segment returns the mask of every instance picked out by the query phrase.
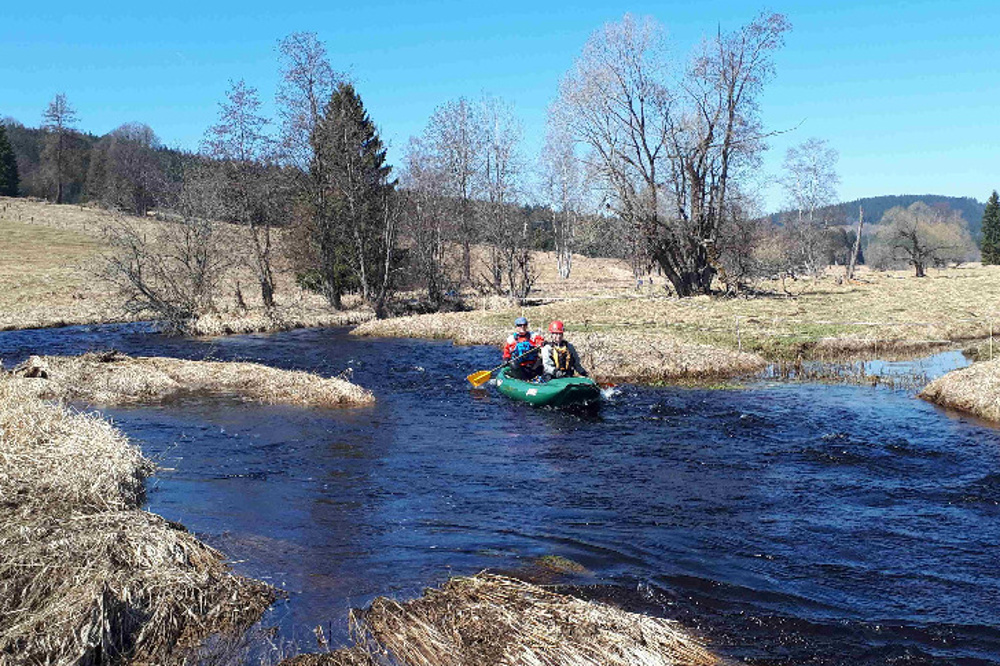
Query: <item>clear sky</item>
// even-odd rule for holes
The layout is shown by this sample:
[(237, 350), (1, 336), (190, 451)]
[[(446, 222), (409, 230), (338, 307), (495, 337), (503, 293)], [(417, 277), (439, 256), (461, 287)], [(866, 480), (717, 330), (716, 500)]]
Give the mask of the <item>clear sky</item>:
[[(786, 148), (814, 137), (825, 139), (839, 152), (840, 200), (883, 194), (929, 193), (985, 199), (993, 189), (1000, 189), (1000, 4), (997, 0), (786, 2), (766, 6), (744, 1), (703, 0), (619, 3), (606, 0), (558, 4), (515, 0), (499, 3), (386, 1), (262, 2), (253, 1), (90, 2), (51, 0), (37, 4), (0, 0), (0, 117), (11, 116), (29, 126), (40, 126), (42, 112), (56, 93), (63, 92), (79, 114), (79, 129), (101, 135), (128, 121), (149, 124), (167, 146), (194, 150), (215, 118), (230, 81), (245, 79), (270, 104), (278, 79), (277, 41), (295, 31), (314, 31), (327, 46), (333, 68), (349, 72), (389, 147), (390, 161), (398, 163), (410, 136), (420, 134), (434, 108), (448, 100), (488, 93), (510, 101), (524, 124), (524, 157), (533, 164), (544, 137), (546, 109), (589, 35), (604, 23), (619, 20), (625, 12), (652, 16), (665, 25), (675, 54), (682, 60), (703, 36), (743, 26), (764, 8), (786, 14), (794, 27), (776, 58), (777, 75), (762, 99), (763, 120), (770, 130), (791, 130), (771, 139), (764, 173), (777, 177)], [(765, 191), (769, 209), (784, 203), (777, 186)]]

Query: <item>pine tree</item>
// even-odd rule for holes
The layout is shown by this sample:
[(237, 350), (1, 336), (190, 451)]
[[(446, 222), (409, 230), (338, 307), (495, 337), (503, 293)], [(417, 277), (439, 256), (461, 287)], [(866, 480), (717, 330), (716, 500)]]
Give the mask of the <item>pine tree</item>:
[(982, 264), (987, 265), (1000, 264), (1000, 199), (996, 190), (994, 190), (986, 205), (982, 220)]
[(319, 250), (325, 293), (336, 306), (341, 295), (349, 285), (359, 288), (363, 298), (382, 318), (391, 291), (395, 256), (395, 181), (390, 181), (391, 166), (385, 163), (386, 151), (374, 125), (352, 85), (344, 83), (338, 86), (317, 123), (312, 138), (314, 151), (313, 172), (322, 189), (322, 210), (318, 211), (315, 237)]
[(12, 147), (7, 137), (6, 131), (4, 126), (0, 123), (0, 196), (17, 196), (19, 188), (19, 176), (16, 158)]

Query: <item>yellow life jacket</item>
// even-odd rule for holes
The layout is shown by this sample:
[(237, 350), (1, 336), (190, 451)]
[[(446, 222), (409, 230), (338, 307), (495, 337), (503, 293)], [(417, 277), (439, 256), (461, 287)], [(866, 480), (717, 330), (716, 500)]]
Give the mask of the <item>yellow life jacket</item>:
[(569, 372), (572, 368), (572, 361), (569, 347), (565, 343), (561, 346), (552, 345), (552, 359), (557, 370), (565, 372)]

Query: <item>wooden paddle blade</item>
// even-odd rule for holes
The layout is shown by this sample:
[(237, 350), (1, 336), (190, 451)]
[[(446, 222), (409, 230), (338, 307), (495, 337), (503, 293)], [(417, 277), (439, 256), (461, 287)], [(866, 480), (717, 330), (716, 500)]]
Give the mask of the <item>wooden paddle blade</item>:
[(492, 375), (492, 371), (488, 370), (482, 370), (469, 375), (467, 379), (474, 387), (478, 387), (489, 381)]

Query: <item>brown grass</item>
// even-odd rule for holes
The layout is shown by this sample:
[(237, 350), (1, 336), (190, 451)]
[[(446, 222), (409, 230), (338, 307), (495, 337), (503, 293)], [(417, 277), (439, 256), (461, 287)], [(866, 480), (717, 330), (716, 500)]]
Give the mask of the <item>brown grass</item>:
[(126, 318), (110, 304), (108, 291), (97, 286), (87, 267), (102, 247), (97, 239), (78, 230), (43, 226), (37, 223), (15, 221), (22, 217), (12, 211), (12, 199), (0, 199), (0, 236), (3, 240), (0, 255), (0, 330), (41, 327), (74, 323), (96, 323), (121, 320)]
[[(684, 340), (668, 331), (653, 329), (608, 329), (574, 333), (573, 327), (577, 322), (567, 319), (567, 336), (579, 350), (582, 364), (600, 381), (636, 381), (649, 383), (688, 380), (707, 380), (747, 374), (761, 370), (768, 364), (761, 356)], [(498, 323), (501, 317), (512, 319), (515, 314), (507, 312), (500, 316), (477, 312), (426, 315), (366, 322), (354, 330), (353, 334), (364, 336), (396, 336), (454, 340), (458, 344), (478, 344), (501, 345), (512, 328)], [(544, 329), (549, 321), (529, 314), (535, 326)], [(546, 308), (529, 308), (530, 312)], [(576, 303), (568, 308), (575, 312)], [(502, 361), (498, 352), (497, 362)]]
[(132, 357), (115, 352), (85, 354), (78, 357), (41, 357), (35, 361), (47, 370), (48, 379), (23, 379), (40, 398), (78, 401), (101, 405), (115, 405), (158, 401), (185, 394), (232, 395), (246, 400), (269, 404), (290, 404), (317, 407), (334, 407), (371, 404), (375, 400), (371, 392), (341, 378), (324, 378), (311, 373), (276, 369), (256, 363), (197, 361), (158, 357)]
[(241, 632), (258, 619), (274, 598), (274, 590), (262, 583), (232, 576), (220, 553), (203, 544), (180, 527), (138, 508), (143, 500), (143, 481), (153, 468), (119, 431), (95, 416), (77, 414), (37, 399), (29, 387), (31, 380), (0, 376), (0, 498), (5, 516), (0, 523), (0, 662), (25, 664), (184, 663), (186, 652), (217, 632)]
[[(35, 200), (0, 197), (0, 317), (0, 330), (128, 321), (133, 319), (121, 309), (113, 288), (98, 277), (102, 270), (106, 245), (102, 231), (114, 219), (112, 213), (101, 209), (74, 205), (57, 205)], [(254, 278), (246, 268), (233, 268), (222, 278), (218, 312), (203, 316), (193, 326), (195, 334), (204, 335), (262, 332), (314, 326), (339, 326), (356, 324), (374, 315), (355, 298), (344, 299), (349, 310), (342, 312), (333, 311), (322, 297), (301, 289), (296, 283), (287, 261), (279, 256), (276, 265), (278, 307), (271, 312), (264, 312)], [(232, 225), (222, 225), (234, 248), (245, 246), (239, 239), (247, 231)], [(129, 218), (151, 231), (164, 223), (153, 218)], [(238, 307), (235, 296), (238, 284), (250, 309), (247, 313)], [(277, 232), (275, 242), (279, 245), (284, 242), (284, 235)]]
[(340, 312), (332, 311), (324, 305), (299, 301), (296, 305), (283, 306), (270, 310), (263, 308), (256, 308), (243, 312), (212, 313), (200, 316), (190, 326), (190, 334), (198, 336), (216, 336), (281, 331), (312, 327), (341, 327), (355, 325), (374, 319), (374, 314), (368, 310), (360, 309)]
[(705, 376), (738, 375), (762, 366), (763, 362), (801, 358), (818, 360), (896, 358), (962, 346), (1000, 333), (1000, 267), (974, 266), (932, 272), (928, 278), (917, 279), (904, 272), (874, 273), (862, 269), (859, 280), (844, 284), (835, 268), (824, 277), (788, 283), (792, 296), (780, 295), (752, 298), (671, 298), (658, 291), (637, 292), (620, 288), (607, 290), (613, 295), (555, 298), (543, 305), (413, 317), (365, 323), (355, 331), (360, 335), (383, 335), (451, 339), (460, 344), (498, 344), (511, 331), (514, 317), (525, 314), (535, 330), (544, 331), (551, 319), (565, 320), (568, 335), (585, 357), (589, 343), (598, 347), (590, 359), (596, 373), (605, 378), (653, 381)]
[(388, 663), (404, 666), (455, 666), (495, 664), (505, 666), (636, 666), (680, 665), (705, 666), (724, 663), (673, 621), (626, 612), (607, 605), (584, 601), (517, 580), (494, 575), (482, 574), (469, 578), (454, 578), (438, 589), (428, 589), (423, 597), (403, 604), (387, 598), (377, 598), (368, 609), (352, 614), (356, 646), (324, 655), (304, 655), (283, 662), (283, 666), (371, 666)]
[(970, 413), (995, 422), (1000, 422), (1000, 358), (994, 360), (980, 362), (966, 368), (953, 371), (933, 381), (920, 393), (920, 397), (942, 406)]

